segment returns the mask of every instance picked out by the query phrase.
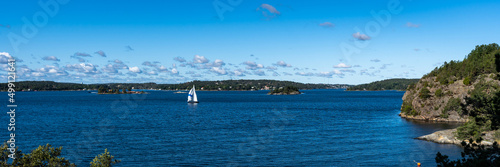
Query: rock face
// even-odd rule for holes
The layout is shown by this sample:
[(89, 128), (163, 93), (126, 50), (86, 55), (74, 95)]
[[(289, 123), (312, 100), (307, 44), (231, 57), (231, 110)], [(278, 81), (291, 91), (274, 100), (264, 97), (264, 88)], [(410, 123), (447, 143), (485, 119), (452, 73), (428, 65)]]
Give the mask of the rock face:
[[(444, 85), (437, 81), (436, 77), (424, 77), (414, 85), (410, 85), (403, 97), (403, 104), (401, 108), (401, 112), (399, 115), (404, 118), (429, 121), (452, 122), (465, 122), (468, 120), (468, 116), (462, 113), (460, 104), (465, 104), (465, 99), (470, 91), (474, 89), (475, 85), (480, 84), (500, 85), (500, 81), (492, 79), (496, 74), (483, 74), (475, 81), (469, 85), (464, 85), (464, 79), (454, 81), (456, 82)], [(422, 91), (425, 89), (429, 91)]]
[[(430, 141), (437, 143), (444, 144), (452, 144), (461, 145), (462, 141), (458, 139), (455, 137), (455, 133), (458, 129), (451, 129), (447, 130), (444, 130), (435, 132), (431, 134), (419, 137), (415, 139)], [(483, 136), (484, 139), (481, 141), (480, 145), (493, 145), (494, 140), (493, 137), (493, 133), (495, 132), (486, 132)], [(468, 141), (465, 142), (468, 143)]]

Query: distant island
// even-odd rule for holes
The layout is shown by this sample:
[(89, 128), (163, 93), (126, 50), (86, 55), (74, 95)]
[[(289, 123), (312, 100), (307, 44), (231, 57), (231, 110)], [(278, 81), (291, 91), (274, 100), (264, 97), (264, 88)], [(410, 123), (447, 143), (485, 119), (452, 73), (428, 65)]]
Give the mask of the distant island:
[(269, 95), (296, 95), (301, 94), (301, 93), (297, 87), (289, 86), (285, 86), (287, 87), (282, 87), (272, 90), (267, 94)]
[(146, 94), (146, 92), (142, 91), (131, 91), (131, 89), (128, 89), (128, 90), (124, 88), (120, 90), (121, 89), (108, 89), (103, 86), (100, 86), (98, 90), (98, 94)]
[(418, 79), (406, 79), (400, 78), (402, 79), (389, 79), (380, 81), (376, 81), (371, 83), (358, 85), (347, 88), (347, 91), (373, 91), (388, 90), (392, 90), (405, 91), (408, 87), (408, 86), (416, 83), (420, 80)]
[[(187, 90), (191, 89), (193, 85), (196, 85), (196, 90), (217, 91), (227, 91), (231, 90), (240, 91), (265, 90), (273, 90), (280, 87), (291, 86), (304, 90), (313, 89), (345, 89), (353, 85), (341, 84), (321, 84), (301, 83), (289, 81), (265, 80), (234, 80), (212, 81), (197, 81), (175, 84), (138, 83), (117, 83), (95, 84), (71, 83), (66, 83), (50, 81), (26, 81), (16, 82), (16, 91), (57, 91), (80, 90), (97, 90), (101, 87), (109, 91), (115, 92), (117, 88), (122, 94), (124, 89), (128, 90), (135, 89), (146, 90), (144, 89), (163, 90), (170, 90), (174, 91), (181, 90)], [(0, 83), (0, 91), (8, 91), (8, 83)]]

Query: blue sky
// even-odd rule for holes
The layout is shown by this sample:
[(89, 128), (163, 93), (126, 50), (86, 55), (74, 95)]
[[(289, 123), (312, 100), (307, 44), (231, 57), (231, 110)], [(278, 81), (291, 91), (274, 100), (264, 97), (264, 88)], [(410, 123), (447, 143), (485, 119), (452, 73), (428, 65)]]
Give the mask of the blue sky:
[(135, 82), (177, 83), (195, 80), (255, 79), (287, 80), (308, 83), (336, 83), (357, 84), (392, 78), (419, 78), (444, 62), (451, 60), (462, 60), (476, 45), (500, 42), (499, 1), (442, 1), (414, 0), (364, 1), (358, 0), (344, 1), (225, 0), (187, 1), (110, 1), (42, 0), (38, 1), (1, 1), (0, 5), (4, 7), (0, 19), (0, 57), (4, 73), (1, 77), (6, 81), (5, 59), (10, 55), (17, 59), (18, 80), (25, 80), (96, 83), (123, 82)]

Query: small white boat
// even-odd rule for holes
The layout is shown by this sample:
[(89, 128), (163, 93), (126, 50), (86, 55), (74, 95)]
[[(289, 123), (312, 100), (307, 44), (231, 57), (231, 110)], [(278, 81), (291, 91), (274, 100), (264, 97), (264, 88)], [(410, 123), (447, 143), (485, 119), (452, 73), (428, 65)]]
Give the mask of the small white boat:
[(193, 84), (193, 88), (189, 91), (188, 95), (188, 99), (187, 102), (190, 103), (198, 103), (197, 96), (195, 91), (195, 87)]

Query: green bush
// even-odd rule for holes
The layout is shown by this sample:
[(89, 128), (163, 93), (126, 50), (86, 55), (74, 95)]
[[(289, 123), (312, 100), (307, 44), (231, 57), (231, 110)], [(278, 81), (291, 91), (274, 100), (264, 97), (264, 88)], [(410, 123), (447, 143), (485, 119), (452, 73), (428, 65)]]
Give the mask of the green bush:
[(435, 96), (438, 97), (442, 97), (444, 94), (442, 90), (443, 89), (438, 89), (437, 91), (436, 89)]
[(427, 98), (431, 97), (429, 89), (428, 89), (424, 87), (424, 88), (421, 89), (419, 93), (419, 97), (423, 99), (427, 99)]
[(90, 167), (111, 167), (112, 165), (120, 162), (120, 160), (118, 160), (114, 159), (114, 156), (110, 155), (110, 153), (105, 148), (105, 152), (95, 157), (91, 163), (90, 161)]
[(461, 154), (462, 158), (455, 160), (450, 160), (447, 155), (442, 155), (439, 151), (436, 155), (435, 160), (438, 167), (477, 167), (496, 166), (500, 166), (500, 158), (497, 157), (500, 153), (500, 149), (497, 142), (493, 143), (492, 147), (481, 145), (475, 144), (481, 142), (481, 140), (476, 140), (476, 143), (467, 143), (463, 140), (461, 144), (464, 150)]
[(477, 124), (474, 118), (457, 128), (456, 135), (458, 139), (463, 140), (470, 138), (474, 139), (475, 140), (479, 139), (481, 136), (480, 128)]
[(466, 77), (463, 81), (463, 84), (469, 86), (471, 83), (470, 77)]
[(460, 113), (461, 111), (461, 102), (459, 98), (452, 98), (450, 99), (449, 99), (443, 110), (443, 112), (456, 111)]
[(412, 104), (409, 102), (403, 102), (403, 105), (401, 110), (403, 114), (404, 113), (406, 115), (411, 116), (415, 116), (420, 114), (414, 109), (413, 108)]
[[(27, 154), (22, 152), (16, 148), (15, 151), (15, 158), (10, 164), (8, 155), (10, 152), (8, 149), (7, 143), (0, 146), (0, 154), (1, 152), (0, 161), (0, 166), (5, 167), (72, 167), (76, 166), (67, 159), (61, 156), (62, 151), (62, 147), (55, 148), (48, 144), (44, 146), (40, 146), (36, 149)], [(92, 167), (110, 167), (115, 164), (120, 162), (120, 160), (113, 160), (114, 156), (110, 155), (106, 148), (105, 153), (96, 156), (94, 160), (90, 163)]]
[(449, 114), (443, 110), (440, 116), (442, 118), (448, 118), (449, 116)]

